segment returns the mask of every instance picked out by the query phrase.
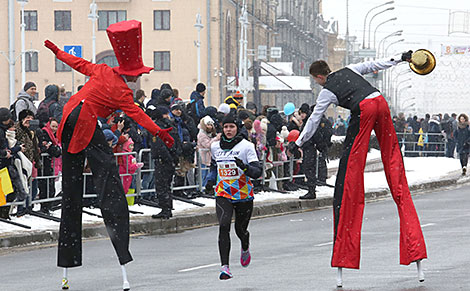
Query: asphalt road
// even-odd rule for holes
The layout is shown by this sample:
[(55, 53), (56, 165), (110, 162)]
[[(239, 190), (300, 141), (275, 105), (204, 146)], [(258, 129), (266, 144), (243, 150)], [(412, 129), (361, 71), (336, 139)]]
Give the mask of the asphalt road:
[[(219, 263), (217, 244), (217, 228), (213, 227), (187, 231), (183, 233), (157, 236), (134, 237), (130, 244), (135, 261), (127, 265), (128, 276), (133, 290), (335, 290), (336, 270), (330, 267), (332, 240), (332, 212), (329, 208), (310, 212), (254, 220), (250, 223), (252, 262), (248, 268), (242, 268), (239, 263), (240, 244), (232, 229), (232, 247), (231, 268), (234, 278), (227, 281), (218, 281)], [(365, 211), (362, 235), (362, 257), (360, 270), (343, 269), (344, 290), (398, 290), (415, 291), (470, 290), (470, 186), (464, 186), (458, 189), (444, 190), (413, 196), (420, 217), (427, 245), (429, 259), (423, 262), (426, 279), (423, 283), (417, 281), (416, 265), (404, 266), (399, 265), (398, 250), (398, 220), (396, 208), (391, 199), (368, 203)], [(60, 290), (61, 269), (56, 267), (56, 247), (18, 251), (0, 256), (1, 283), (0, 290)], [(70, 290), (122, 290), (120, 269), (109, 239), (84, 242), (84, 266), (69, 270)]]

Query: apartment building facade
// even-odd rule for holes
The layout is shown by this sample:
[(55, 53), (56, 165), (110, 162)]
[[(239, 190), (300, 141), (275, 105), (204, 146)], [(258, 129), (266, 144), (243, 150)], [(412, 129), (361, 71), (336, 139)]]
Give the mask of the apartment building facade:
[[(203, 27), (200, 32), (201, 72), (201, 81), (207, 85), (206, 103), (217, 105), (230, 93), (226, 91), (227, 77), (236, 75), (239, 52), (240, 17), (243, 0), (95, 0), (98, 17), (94, 33), (96, 38), (96, 63), (105, 63), (111, 66), (116, 66), (117, 62), (106, 34), (106, 29), (110, 24), (124, 20), (136, 19), (142, 22), (143, 36), (143, 60), (145, 65), (154, 67), (154, 71), (140, 79), (135, 88), (142, 88), (149, 97), (153, 88), (159, 88), (162, 83), (169, 83), (180, 91), (180, 97), (187, 99), (197, 83), (198, 73), (196, 40), (197, 42), (196, 14), (200, 13)], [(85, 77), (56, 59), (54, 55), (43, 46), (44, 40), (48, 39), (54, 42), (62, 49), (66, 46), (81, 46), (83, 59), (93, 60), (92, 48), (93, 24), (89, 17), (91, 0), (28, 0), (24, 8), (25, 24), (25, 48), (32, 51), (26, 54), (25, 68), (26, 80), (35, 82), (39, 92), (39, 100), (43, 99), (44, 88), (49, 84), (56, 84), (65, 88), (67, 92), (72, 93), (76, 87), (86, 81)], [(1, 9), (0, 51), (6, 58), (0, 57), (0, 77), (5, 81), (0, 83), (0, 106), (8, 106), (10, 102), (9, 89), (9, 40), (13, 38), (8, 34), (9, 17), (14, 16), (14, 54), (17, 58), (14, 77), (14, 93), (19, 92), (23, 86), (21, 79), (21, 6), (17, 0), (0, 0), (2, 7), (13, 5), (13, 12), (11, 16), (8, 9)], [(274, 44), (275, 30), (276, 1), (266, 0), (246, 0), (249, 25), (248, 49), (256, 48), (260, 44), (270, 46)]]

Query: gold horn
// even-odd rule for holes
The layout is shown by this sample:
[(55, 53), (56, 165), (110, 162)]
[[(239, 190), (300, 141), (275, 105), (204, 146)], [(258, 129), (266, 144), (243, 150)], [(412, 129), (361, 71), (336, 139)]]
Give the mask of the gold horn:
[(417, 50), (412, 54), (411, 61), (409, 64), (411, 70), (420, 75), (426, 75), (432, 72), (434, 69), (436, 65), (436, 60), (434, 56), (429, 50), (424, 49), (420, 49), (418, 50)]

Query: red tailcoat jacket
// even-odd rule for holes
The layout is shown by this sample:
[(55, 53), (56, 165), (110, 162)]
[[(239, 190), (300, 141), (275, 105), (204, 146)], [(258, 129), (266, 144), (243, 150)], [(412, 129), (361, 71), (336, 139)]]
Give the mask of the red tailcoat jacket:
[(120, 109), (128, 116), (148, 130), (154, 137), (161, 129), (134, 103), (132, 90), (128, 87), (122, 76), (115, 72), (112, 68), (105, 64), (94, 64), (83, 59), (71, 55), (59, 49), (56, 55), (59, 59), (81, 73), (90, 77), (89, 81), (85, 84), (81, 90), (71, 97), (64, 107), (62, 120), (58, 130), (57, 136), (61, 141), (63, 127), (70, 113), (83, 101), (83, 105), (67, 151), (74, 154), (84, 150), (91, 140), (95, 130), (98, 116), (105, 118), (115, 111)]

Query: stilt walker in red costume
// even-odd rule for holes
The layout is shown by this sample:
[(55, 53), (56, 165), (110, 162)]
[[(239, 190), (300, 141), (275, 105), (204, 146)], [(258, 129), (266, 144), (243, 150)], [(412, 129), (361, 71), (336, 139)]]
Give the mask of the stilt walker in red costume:
[(97, 121), (97, 117), (107, 117), (116, 110), (120, 109), (150, 132), (163, 140), (168, 147), (172, 146), (174, 141), (166, 130), (161, 129), (133, 102), (133, 92), (125, 82), (135, 82), (143, 73), (148, 73), (153, 69), (143, 65), (141, 54), (142, 44), (141, 22), (133, 20), (112, 24), (108, 27), (107, 33), (120, 66), (112, 68), (104, 64), (94, 64), (64, 52), (49, 40), (45, 40), (45, 46), (53, 52), (58, 59), (90, 78), (81, 90), (72, 96), (64, 108), (62, 121), (57, 134), (63, 145), (62, 211), (58, 247), (58, 266), (65, 268), (61, 287), (68, 290), (67, 268), (82, 266), (82, 246), (81, 235), (83, 180), (83, 171), (85, 158), (87, 159), (92, 171), (101, 211), (110, 238), (117, 254), (123, 275), (123, 290), (130, 290), (124, 265), (133, 260), (129, 250), (129, 214), (125, 195), (114, 156)]
[(301, 145), (312, 137), (317, 129), (321, 117), (328, 107), (332, 103), (351, 110), (351, 119), (344, 144), (344, 152), (341, 158), (336, 181), (333, 206), (334, 214), (334, 242), (331, 266), (338, 268), (337, 286), (342, 286), (342, 268), (348, 268), (359, 269), (361, 232), (364, 204), (364, 170), (371, 132), (374, 129), (380, 146), (382, 160), (387, 181), (398, 210), (400, 221), (400, 264), (408, 265), (412, 262), (417, 262), (419, 280), (423, 282), (424, 278), (421, 268), (420, 261), (427, 257), (425, 243), (417, 214), (411, 197), (406, 178), (403, 160), (387, 102), (378, 90), (365, 80), (362, 75), (388, 68), (402, 61), (411, 61), (412, 51), (403, 54), (400, 59), (391, 59), (367, 62), (351, 65), (332, 73), (326, 61), (315, 61), (310, 67), (310, 73), (315, 81), (323, 87), (318, 96), (315, 108), (297, 141), (289, 144), (289, 153), (295, 153)]

